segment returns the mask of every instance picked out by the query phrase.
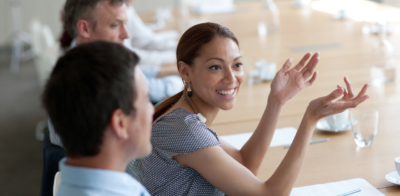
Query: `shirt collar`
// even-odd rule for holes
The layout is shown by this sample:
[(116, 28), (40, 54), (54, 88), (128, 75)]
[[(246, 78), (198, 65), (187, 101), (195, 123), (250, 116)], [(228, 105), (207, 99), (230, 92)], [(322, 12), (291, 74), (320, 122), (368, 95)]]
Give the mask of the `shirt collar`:
[(111, 192), (118, 193), (124, 195), (140, 195), (143, 193), (147, 193), (146, 189), (137, 181), (131, 176), (125, 172), (121, 172), (109, 170), (89, 168), (85, 167), (81, 167), (71, 166), (66, 164), (66, 158), (63, 158), (59, 163), (61, 174), (61, 183), (71, 185), (77, 187), (82, 187), (98, 189)]

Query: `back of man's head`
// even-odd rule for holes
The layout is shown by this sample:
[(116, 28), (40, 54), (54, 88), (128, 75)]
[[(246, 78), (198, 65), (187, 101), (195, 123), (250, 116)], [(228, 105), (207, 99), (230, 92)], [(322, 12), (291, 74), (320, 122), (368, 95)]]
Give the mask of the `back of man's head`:
[(123, 46), (113, 43), (100, 41), (81, 45), (69, 51), (62, 57), (58, 61), (50, 76), (42, 96), (42, 102), (52, 121), (55, 129), (60, 136), (68, 157), (94, 156), (98, 154), (103, 141), (105, 131), (110, 122), (110, 118), (115, 110), (120, 109), (126, 114), (130, 114), (134, 115), (135, 109), (133, 103), (137, 96), (137, 90), (134, 78), (134, 68), (139, 60), (137, 56)]
[(108, 1), (111, 4), (122, 4), (127, 2), (129, 0), (67, 0), (67, 1), (64, 8), (64, 25), (67, 31), (70, 35), (70, 36), (74, 38), (77, 37), (78, 33), (77, 24), (79, 20), (85, 20), (89, 22), (95, 30), (96, 26), (97, 20), (95, 16), (96, 7), (98, 6), (100, 2), (104, 1)]

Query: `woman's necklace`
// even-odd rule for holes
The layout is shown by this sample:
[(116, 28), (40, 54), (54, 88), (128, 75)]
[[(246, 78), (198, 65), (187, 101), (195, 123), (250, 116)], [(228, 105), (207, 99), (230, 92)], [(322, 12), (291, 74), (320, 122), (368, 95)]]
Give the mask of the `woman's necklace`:
[[(206, 118), (200, 113), (197, 113), (197, 115), (199, 118), (201, 122), (205, 123), (206, 122)], [(195, 111), (189, 102), (185, 99), (183, 95), (182, 94), (182, 99), (186, 101), (186, 102), (190, 107), (193, 111), (195, 114), (196, 112)]]

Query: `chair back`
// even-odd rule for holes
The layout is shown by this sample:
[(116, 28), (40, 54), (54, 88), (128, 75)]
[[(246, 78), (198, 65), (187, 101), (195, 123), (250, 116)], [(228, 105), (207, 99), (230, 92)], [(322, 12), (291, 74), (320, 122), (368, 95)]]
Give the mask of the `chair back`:
[(30, 29), (33, 39), (32, 43), (35, 55), (36, 55), (35, 62), (35, 66), (38, 77), (40, 87), (44, 87), (45, 83), (50, 75), (53, 68), (57, 60), (61, 53), (60, 49), (52, 32), (48, 25), (42, 24), (37, 20), (35, 19), (31, 21)]
[(36, 19), (32, 19), (32, 20), (30, 23), (30, 32), (32, 36), (32, 46), (33, 52), (35, 56), (40, 54), (42, 51), (43, 45), (42, 47), (41, 34), (41, 25), (40, 21)]

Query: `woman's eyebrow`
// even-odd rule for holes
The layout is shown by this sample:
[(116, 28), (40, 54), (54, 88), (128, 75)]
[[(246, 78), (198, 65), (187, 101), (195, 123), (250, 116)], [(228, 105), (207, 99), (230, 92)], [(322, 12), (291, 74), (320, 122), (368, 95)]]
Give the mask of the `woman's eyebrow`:
[[(216, 57), (211, 57), (213, 58), (209, 58), (206, 62), (207, 62), (213, 59), (218, 60), (222, 62), (224, 62), (224, 60), (220, 58)], [(242, 58), (242, 56), (239, 56), (234, 59), (235, 60), (236, 60), (240, 58)]]
[(234, 60), (236, 60), (243, 57), (241, 56), (236, 57)]
[(210, 58), (205, 62), (207, 62), (214, 59), (217, 60), (222, 61), (220, 62), (224, 62), (224, 60), (220, 58), (214, 57)]

